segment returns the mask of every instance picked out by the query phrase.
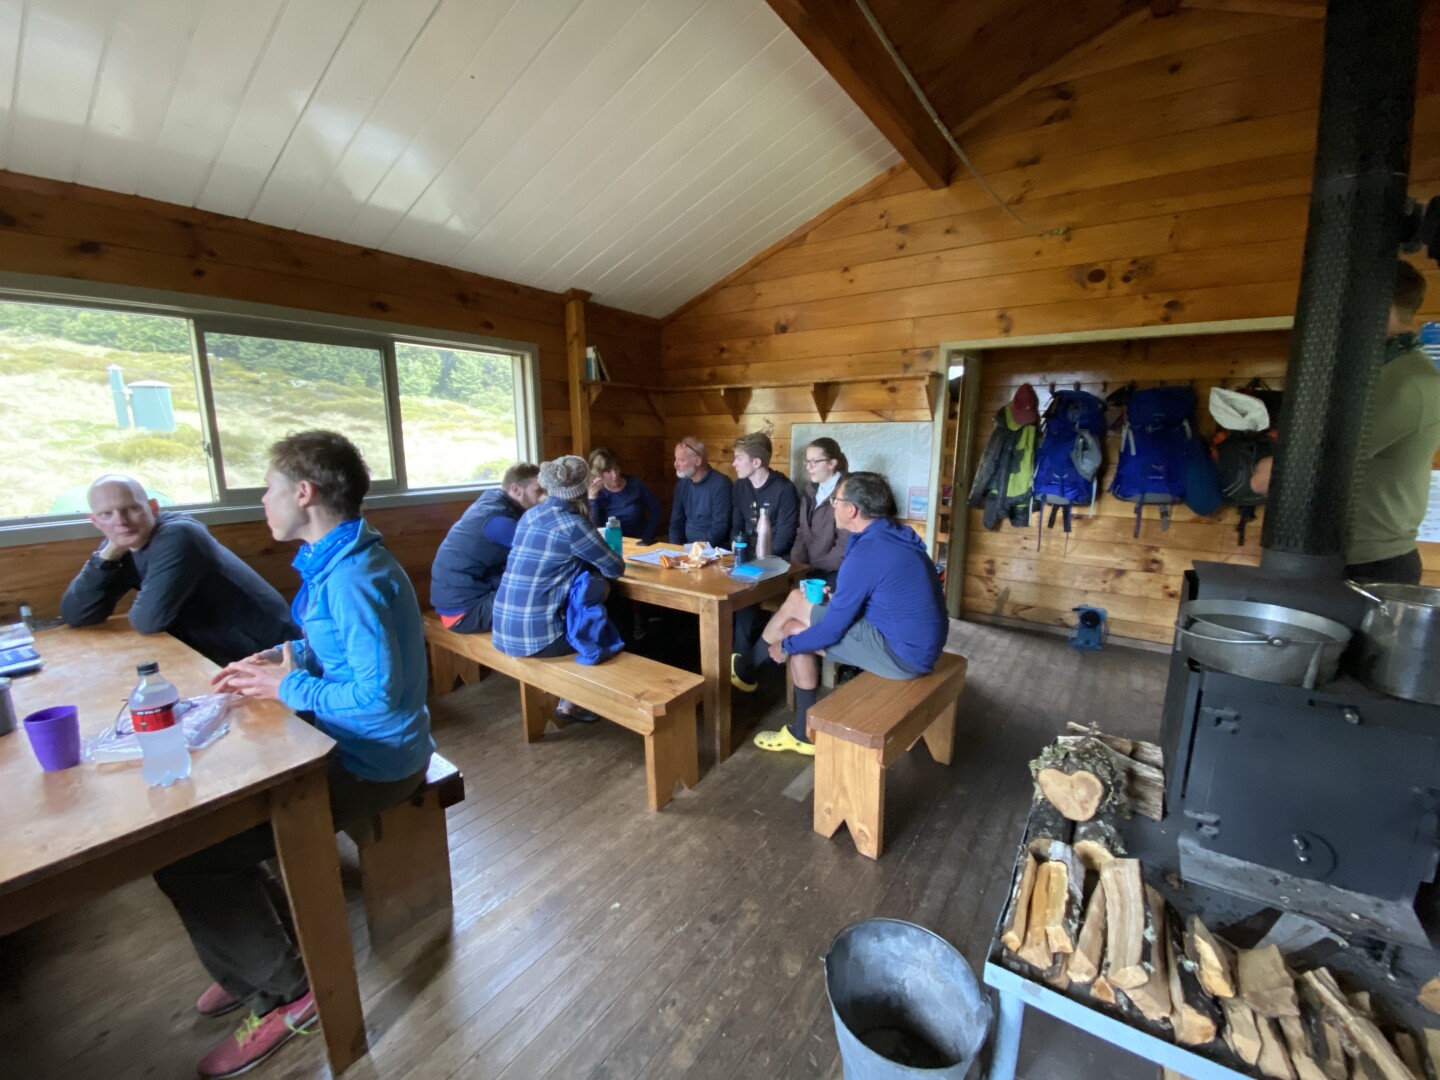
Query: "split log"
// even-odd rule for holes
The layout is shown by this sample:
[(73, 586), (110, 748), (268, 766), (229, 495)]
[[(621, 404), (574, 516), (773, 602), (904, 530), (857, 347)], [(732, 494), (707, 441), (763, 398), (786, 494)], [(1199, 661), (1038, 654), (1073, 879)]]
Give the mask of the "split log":
[(1274, 1019), (1286, 1016), (1300, 1017), (1299, 1007), (1293, 977), (1285, 964), (1278, 947), (1272, 945), (1262, 948), (1237, 951), (1237, 981), (1240, 994), (1259, 1016)]
[(1136, 811), (1157, 820), (1162, 819), (1165, 781), (1163, 768), (1120, 754), (1101, 740), (1074, 736), (1060, 736), (1051, 749), (1063, 754), (1083, 753), (1088, 760), (1104, 759), (1113, 775), (1119, 778), (1120, 790), (1113, 798), (1114, 809), (1127, 816)]
[(1146, 764), (1163, 768), (1163, 749), (1157, 744), (1140, 740), (1134, 740), (1107, 735), (1092, 727), (1088, 727), (1072, 721), (1067, 723), (1067, 730), (1080, 735), (1098, 739), (1118, 752)]
[(1231, 948), (1212, 934), (1198, 916), (1191, 916), (1185, 935), (1185, 954), (1196, 967), (1200, 982), (1207, 992), (1217, 997), (1227, 998), (1235, 996), (1236, 991)]
[(1280, 1080), (1297, 1080), (1290, 1058), (1276, 1032), (1274, 1022), (1268, 1018), (1258, 1017), (1257, 1022), (1260, 1037), (1261, 1049), (1256, 1065), (1262, 1075)]
[(1048, 984), (1062, 992), (1068, 988), (1071, 982), (1068, 972), (1070, 954), (1058, 954), (1050, 969), (1043, 973), (1042, 978)]
[(1074, 824), (1046, 799), (1037, 798), (1033, 802), (1025, 834), (1025, 847), (1040, 858), (1049, 858), (1049, 847), (1051, 842), (1058, 841), (1068, 845), (1073, 836)]
[(1022, 851), (1024, 863), (1013, 887), (1008, 909), (1009, 913), (1001, 934), (1001, 940), (1004, 946), (1013, 952), (1019, 949), (1024, 941), (1028, 919), (1028, 913), (1039, 865), (1034, 855), (1027, 851)]
[(1216, 1038), (1222, 1023), (1222, 1012), (1215, 1000), (1201, 985), (1197, 968), (1185, 954), (1183, 922), (1174, 910), (1167, 908), (1165, 914), (1168, 947), (1167, 958), (1171, 1004), (1171, 1021), (1177, 1043), (1190, 1046), (1206, 1045)]
[(1435, 1077), (1440, 1077), (1440, 1030), (1432, 1029), (1425, 1029), (1424, 1033), (1426, 1057), (1431, 1075)]
[(1225, 1017), (1224, 1039), (1233, 1052), (1246, 1064), (1253, 1066), (1258, 1062), (1261, 1051), (1261, 1040), (1256, 1016), (1240, 997), (1220, 998), (1220, 1004)]
[(1048, 942), (1053, 952), (1068, 954), (1073, 952), (1078, 938), (1079, 925), (1083, 904), (1084, 869), (1069, 845), (1053, 839), (1049, 846), (1049, 861), (1063, 866), (1066, 872), (1065, 881), (1066, 888), (1058, 897), (1051, 897), (1052, 907), (1047, 917), (1046, 928)]
[(1328, 1080), (1326, 1073), (1315, 1059), (1311, 1040), (1300, 1017), (1287, 1017), (1280, 1018), (1278, 1023), (1288, 1051), (1291, 1063), (1298, 1080)]
[(1112, 815), (1100, 815), (1075, 824), (1072, 847), (1086, 869), (1097, 874), (1101, 866), (1112, 859), (1125, 854), (1125, 848)]
[(1094, 888), (1084, 914), (1075, 950), (1071, 957), (1069, 969), (1071, 978), (1074, 982), (1082, 984), (1091, 983), (1099, 974), (1103, 957), (1106, 927), (1106, 904), (1104, 884), (1101, 880)]
[(1147, 939), (1149, 919), (1139, 860), (1117, 859), (1101, 867), (1101, 881), (1106, 897), (1106, 937), (1104, 973), (1110, 984), (1121, 990), (1127, 990), (1145, 983), (1150, 973), (1146, 965), (1153, 950), (1153, 929)]
[(1344, 1043), (1338, 1028), (1329, 1016), (1311, 987), (1302, 981), (1297, 986), (1302, 1022), (1311, 1047), (1312, 1055), (1320, 1066), (1327, 1080), (1348, 1080), (1349, 1074)]
[(1425, 983), (1417, 997), (1418, 1002), (1432, 1012), (1440, 1013), (1440, 974)]
[(1408, 1031), (1397, 1031), (1393, 1037), (1393, 1043), (1401, 1060), (1417, 1080), (1425, 1080), (1426, 1073), (1416, 1041)]
[(1117, 805), (1117, 800), (1123, 799), (1123, 789), (1107, 756), (1106, 748), (1100, 743), (1088, 740), (1083, 745), (1067, 750), (1053, 744), (1031, 763), (1031, 769), (1038, 791), (1068, 818), (1074, 821), (1090, 820), (1097, 813)]
[(1028, 912), (1026, 931), (1020, 947), (1014, 951), (1019, 958), (1042, 972), (1051, 966), (1053, 959), (1046, 931), (1046, 920), (1052, 905), (1052, 893), (1063, 903), (1068, 884), (1061, 879), (1066, 873), (1064, 864), (1047, 862), (1039, 865)]
[(1164, 900), (1156, 890), (1147, 886), (1145, 892), (1151, 923), (1146, 932), (1151, 944), (1151, 959), (1148, 978), (1140, 985), (1129, 989), (1124, 992), (1145, 1017), (1154, 1022), (1168, 1021), (1172, 1013), (1169, 968), (1167, 960), (1168, 946)]
[(1095, 978), (1088, 986), (1088, 991), (1091, 997), (1106, 1004), (1117, 1005), (1117, 994), (1109, 980), (1102, 975)]
[(1302, 979), (1314, 992), (1326, 1011), (1335, 1021), (1340, 1030), (1354, 1046), (1358, 1047), (1364, 1059), (1369, 1059), (1383, 1080), (1414, 1080), (1394, 1049), (1384, 1037), (1371, 1019), (1356, 1011), (1346, 999), (1331, 973), (1326, 968), (1304, 973)]

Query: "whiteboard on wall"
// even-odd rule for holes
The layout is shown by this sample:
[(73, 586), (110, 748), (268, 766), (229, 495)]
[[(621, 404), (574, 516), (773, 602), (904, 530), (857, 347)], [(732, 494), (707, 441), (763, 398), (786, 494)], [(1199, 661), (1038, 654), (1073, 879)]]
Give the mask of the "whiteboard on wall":
[(852, 471), (875, 471), (889, 479), (902, 519), (928, 520), (930, 507), (933, 437), (933, 423), (924, 422), (822, 423), (793, 424), (791, 438), (791, 475), (800, 486), (805, 482), (804, 453), (809, 442), (821, 436), (834, 439), (845, 453)]

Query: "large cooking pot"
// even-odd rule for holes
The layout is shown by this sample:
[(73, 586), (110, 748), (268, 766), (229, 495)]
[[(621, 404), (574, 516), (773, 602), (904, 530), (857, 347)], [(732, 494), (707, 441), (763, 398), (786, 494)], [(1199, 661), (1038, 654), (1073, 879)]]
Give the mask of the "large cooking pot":
[(1440, 589), (1422, 586), (1385, 583), (1349, 584), (1366, 599), (1367, 608), (1358, 633), (1359, 653), (1357, 676), (1366, 686), (1379, 692), (1413, 701), (1440, 705)]
[(1191, 659), (1209, 668), (1252, 679), (1313, 689), (1334, 679), (1340, 658), (1352, 636), (1344, 624), (1300, 610), (1248, 601), (1212, 599), (1188, 601), (1180, 605), (1174, 646)]

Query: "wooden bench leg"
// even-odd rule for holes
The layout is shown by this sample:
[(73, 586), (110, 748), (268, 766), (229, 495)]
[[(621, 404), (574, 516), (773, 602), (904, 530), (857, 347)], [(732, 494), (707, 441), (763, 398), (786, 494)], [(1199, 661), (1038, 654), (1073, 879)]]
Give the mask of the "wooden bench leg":
[(522, 715), (525, 741), (531, 743), (538, 741), (542, 738), (547, 724), (554, 719), (557, 727), (563, 726), (561, 722), (555, 719), (555, 705), (553, 696), (534, 686), (522, 683), (520, 687)]
[(469, 685), (479, 681), (486, 672), (478, 663), (455, 653), (434, 643), (428, 645), (433, 695), (442, 696), (453, 691), (457, 681), (463, 685)]
[(644, 736), (646, 764), (647, 799), (649, 808), (653, 811), (661, 810), (672, 800), (674, 785), (678, 780), (691, 790), (698, 784), (698, 745), (696, 735), (696, 718), (694, 706), (688, 705), (677, 708), (664, 716), (656, 718), (656, 727), (653, 733)]
[(925, 730), (922, 737), (933, 759), (938, 763), (948, 765), (952, 762), (954, 735), (958, 704), (958, 700), (942, 711)]
[(883, 848), (884, 786), (885, 772), (877, 752), (842, 740), (824, 732), (816, 732), (814, 805), (813, 814), (814, 830), (826, 837), (832, 837), (842, 823), (847, 824), (858, 852), (877, 860)]
[(445, 813), (439, 802), (439, 789), (426, 790), (419, 806), (408, 800), (377, 815), (368, 831), (359, 838), (362, 890), (372, 947), (381, 947), (432, 914), (452, 909), (452, 887)]

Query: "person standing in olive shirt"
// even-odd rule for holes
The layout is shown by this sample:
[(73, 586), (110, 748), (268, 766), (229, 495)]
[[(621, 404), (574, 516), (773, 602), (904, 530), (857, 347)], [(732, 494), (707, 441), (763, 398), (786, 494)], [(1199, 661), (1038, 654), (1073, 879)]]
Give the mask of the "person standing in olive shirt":
[(1390, 315), (1384, 362), (1371, 394), (1369, 421), (1361, 445), (1347, 524), (1345, 547), (1347, 577), (1358, 582), (1420, 583), (1423, 568), (1415, 539), (1427, 508), (1433, 459), (1440, 446), (1440, 368), (1420, 349), (1418, 336), (1411, 329), (1425, 295), (1426, 281), (1408, 262), (1397, 263), (1396, 285)]

